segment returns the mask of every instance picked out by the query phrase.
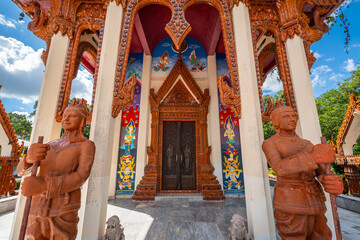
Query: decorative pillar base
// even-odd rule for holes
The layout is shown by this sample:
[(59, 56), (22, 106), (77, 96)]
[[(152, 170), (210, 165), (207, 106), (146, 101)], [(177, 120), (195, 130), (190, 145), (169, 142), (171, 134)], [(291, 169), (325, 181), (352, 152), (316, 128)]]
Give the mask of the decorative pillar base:
[(153, 201), (155, 200), (157, 184), (157, 171), (156, 167), (157, 155), (150, 146), (149, 148), (148, 146), (147, 151), (149, 160), (144, 170), (144, 175), (139, 183), (136, 188), (136, 190), (132, 199), (138, 201)]
[(199, 160), (206, 163), (201, 166), (201, 191), (203, 198), (203, 200), (223, 200), (226, 198), (225, 197), (221, 188), (221, 186), (216, 178), (217, 177), (213, 175), (214, 169), (210, 162), (211, 147), (209, 145), (201, 155)]

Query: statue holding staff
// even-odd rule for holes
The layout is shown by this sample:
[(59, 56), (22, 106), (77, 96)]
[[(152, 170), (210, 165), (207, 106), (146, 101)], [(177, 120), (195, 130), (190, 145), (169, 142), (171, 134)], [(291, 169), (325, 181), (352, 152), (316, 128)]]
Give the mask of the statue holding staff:
[(341, 194), (343, 190), (343, 185), (342, 180), (339, 176), (325, 173), (322, 164), (329, 164), (335, 160), (335, 152), (329, 144), (318, 144), (314, 146), (310, 141), (300, 138), (295, 132), (295, 130), (298, 118), (297, 114), (291, 107), (280, 105), (271, 113), (271, 117), (276, 134), (264, 141), (262, 147), (268, 162), (277, 175), (277, 182), (274, 189), (273, 205), (275, 210), (274, 214), (278, 231), (282, 239), (331, 239), (332, 234), (327, 224), (327, 220), (324, 214), (326, 212), (325, 201), (326, 200), (323, 189), (327, 192), (333, 194)]
[(76, 101), (75, 98), (71, 105), (65, 109), (61, 123), (65, 131), (62, 137), (46, 144), (35, 143), (31, 145), (27, 154), (21, 161), (18, 166), (18, 175), (24, 175), (29, 168), (36, 162), (40, 161), (40, 170), (37, 176), (30, 176), (25, 178), (22, 184), (21, 193), (25, 196), (32, 196), (32, 200), (26, 234), (26, 238), (35, 240), (46, 239), (75, 239), (77, 234), (78, 212), (80, 208), (81, 196), (81, 192), (80, 188), (89, 176), (94, 158), (95, 150), (95, 146), (93, 142), (87, 139), (83, 135), (89, 113), (85, 100)]

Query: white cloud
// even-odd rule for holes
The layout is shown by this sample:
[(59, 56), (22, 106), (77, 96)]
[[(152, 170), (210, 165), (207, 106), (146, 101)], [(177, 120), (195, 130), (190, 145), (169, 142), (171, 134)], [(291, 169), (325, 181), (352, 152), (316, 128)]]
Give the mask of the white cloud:
[(3, 25), (7, 27), (14, 28), (16, 29), (16, 27), (14, 23), (12, 22), (14, 21), (8, 20), (6, 19), (4, 15), (0, 14), (0, 25)]
[(38, 49), (37, 51), (30, 47), (25, 45), (24, 43), (13, 38), (7, 38), (0, 35), (0, 82), (3, 86), (1, 93), (2, 97), (19, 99), (25, 104), (34, 102), (38, 97), (42, 80), (44, 68), (41, 58), (42, 49)]
[(276, 68), (268, 74), (262, 87), (262, 91), (267, 94), (271, 94), (269, 95), (276, 93), (281, 90), (283, 90), (283, 85), (281, 81), (278, 81), (279, 76), (278, 69)]
[(360, 47), (360, 43), (356, 44), (353, 44), (350, 46), (355, 48)]
[(93, 79), (93, 75), (81, 66), (78, 71), (77, 76), (72, 82), (72, 86), (70, 98), (83, 98), (88, 101), (86, 102), (91, 105), (92, 97)]
[(317, 52), (314, 52), (314, 57), (318, 59), (323, 56)]
[(356, 70), (357, 66), (356, 67), (353, 59), (347, 59), (344, 63), (344, 69), (349, 72)]
[(335, 57), (331, 57), (333, 58), (328, 58), (324, 60), (326, 61), (331, 61), (335, 60)]
[(312, 70), (312, 75), (311, 73), (312, 80), (311, 80), (313, 87), (318, 86), (325, 86), (327, 77), (324, 76), (328, 74), (332, 71), (327, 65), (322, 65), (318, 67), (317, 67)]

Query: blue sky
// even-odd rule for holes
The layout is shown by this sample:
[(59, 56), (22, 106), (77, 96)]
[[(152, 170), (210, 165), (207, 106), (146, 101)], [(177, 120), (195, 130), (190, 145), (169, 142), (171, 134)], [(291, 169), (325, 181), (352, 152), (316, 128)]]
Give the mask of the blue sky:
[[(15, 111), (25, 113), (33, 112), (33, 105), (39, 94), (41, 85), (44, 66), (40, 58), (42, 51), (46, 47), (45, 42), (39, 39), (31, 32), (27, 29), (27, 25), (30, 20), (26, 15), (24, 21), (19, 22), (20, 9), (10, 0), (2, 0), (0, 4), (0, 83), (3, 87), (0, 91), (0, 96), (7, 112), (11, 112)], [(360, 23), (358, 15), (360, 8), (360, 0), (352, 0), (350, 8), (346, 8), (344, 12), (350, 23), (350, 34), (351, 38), (349, 46), (349, 55), (345, 51), (344, 42), (345, 36), (343, 32), (344, 29), (337, 24), (319, 41), (313, 44), (311, 49), (317, 57), (317, 61), (313, 64), (311, 77), (314, 89), (314, 93), (316, 97), (328, 90), (337, 87), (335, 84), (350, 76), (350, 72), (356, 68), (360, 63)], [(72, 91), (72, 96), (83, 97), (89, 99), (91, 96), (92, 81), (91, 76), (83, 67), (79, 72)], [(277, 89), (275, 85), (270, 85), (268, 91), (274, 93)]]

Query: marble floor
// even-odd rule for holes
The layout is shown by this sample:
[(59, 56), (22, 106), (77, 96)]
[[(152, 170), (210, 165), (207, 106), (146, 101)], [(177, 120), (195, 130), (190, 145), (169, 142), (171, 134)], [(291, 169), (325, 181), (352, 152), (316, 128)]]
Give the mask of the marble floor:
[(218, 240), (227, 239), (228, 225), (233, 214), (238, 213), (246, 218), (245, 198), (228, 198), (223, 201), (202, 201), (202, 197), (178, 198), (161, 197), (152, 202), (134, 202), (129, 199), (115, 199), (109, 201), (109, 207), (114, 208), (118, 207), (121, 212), (119, 216), (121, 223), (125, 230), (126, 239), (139, 239), (158, 240), (162, 239), (171, 240), (181, 239), (186, 240)]
[[(108, 203), (107, 218), (117, 214), (125, 231), (126, 240), (171, 240), (180, 239), (185, 240), (189, 239), (194, 240), (218, 240), (227, 239), (227, 229), (231, 218), (234, 212), (246, 217), (245, 202), (245, 198), (228, 198), (223, 201), (218, 202), (202, 201), (201, 196), (197, 197), (190, 197), (186, 196), (182, 198), (174, 196), (170, 197), (160, 197), (152, 202), (135, 202), (128, 198), (110, 200)], [(343, 238), (345, 240), (351, 240), (360, 239), (360, 214), (340, 208), (338, 210)], [(0, 240), (4, 240), (9, 239), (10, 232), (14, 211), (0, 214)]]

